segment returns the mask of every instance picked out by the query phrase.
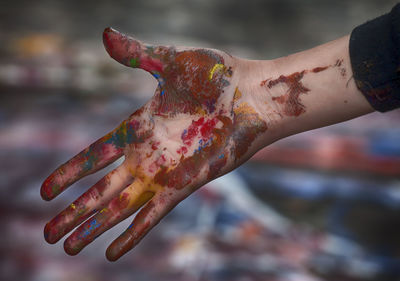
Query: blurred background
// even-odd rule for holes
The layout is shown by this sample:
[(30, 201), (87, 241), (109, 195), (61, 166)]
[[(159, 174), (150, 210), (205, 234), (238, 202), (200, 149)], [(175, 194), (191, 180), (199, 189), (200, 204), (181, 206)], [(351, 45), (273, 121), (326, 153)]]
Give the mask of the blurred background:
[(231, 280), (301, 281), (306, 280), (400, 280), (400, 110), (385, 114), (375, 113), (344, 123), (294, 136), (271, 145), (234, 172), (209, 184), (184, 201), (145, 238), (139, 246), (116, 263), (107, 262), (104, 255), (107, 245), (125, 229), (131, 218), (106, 233), (75, 257), (67, 256), (63, 251), (61, 242), (55, 245), (45, 244), (42, 232), (44, 224), (113, 167), (80, 181), (53, 202), (42, 202), (39, 193), (40, 184), (52, 170), (117, 125), (152, 95), (157, 83), (146, 73), (126, 68), (111, 60), (103, 49), (101, 36), (104, 28), (110, 26), (148, 42), (218, 48), (239, 56), (256, 59), (271, 59), (309, 48), (347, 34), (357, 25), (389, 11), (397, 1), (381, 0), (352, 0), (320, 1), (277, 0), (217, 1), (208, 0), (54, 1), (30, 1), (14, 0), (0, 2), (0, 225), (0, 280), (54, 281), (63, 280), (89, 281), (102, 280), (185, 280)]

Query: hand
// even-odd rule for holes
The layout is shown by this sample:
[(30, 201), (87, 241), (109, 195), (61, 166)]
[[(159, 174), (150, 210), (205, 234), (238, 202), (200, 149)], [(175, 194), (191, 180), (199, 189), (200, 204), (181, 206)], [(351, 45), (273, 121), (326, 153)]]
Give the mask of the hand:
[[(45, 239), (50, 243), (55, 243), (78, 225), (82, 224), (65, 240), (64, 248), (68, 254), (75, 255), (102, 233), (142, 208), (126, 231), (109, 246), (106, 253), (108, 259), (114, 261), (131, 249), (177, 204), (201, 186), (235, 168), (268, 142), (272, 142), (272, 136), (280, 113), (271, 109), (267, 115), (259, 111), (256, 99), (248, 85), (249, 78), (247, 62), (220, 51), (208, 49), (182, 48), (146, 45), (107, 27), (103, 35), (104, 44), (111, 57), (124, 65), (145, 70), (152, 74), (159, 83), (152, 99), (113, 130), (54, 171), (44, 182), (41, 189), (42, 199), (51, 200), (80, 178), (93, 173), (125, 155), (125, 160), (120, 166), (105, 176), (45, 226)], [(266, 134), (268, 129), (270, 137)]]

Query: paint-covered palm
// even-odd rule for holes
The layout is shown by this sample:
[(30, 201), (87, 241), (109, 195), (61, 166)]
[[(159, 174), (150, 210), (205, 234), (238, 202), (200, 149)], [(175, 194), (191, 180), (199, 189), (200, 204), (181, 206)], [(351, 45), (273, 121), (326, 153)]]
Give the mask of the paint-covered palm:
[(152, 227), (158, 223), (173, 207), (205, 183), (233, 169), (254, 153), (257, 149), (254, 144), (257, 137), (267, 129), (267, 125), (242, 95), (240, 89), (240, 61), (218, 50), (148, 46), (109, 28), (104, 31), (104, 44), (110, 56), (122, 64), (143, 69), (149, 72), (158, 80), (159, 84), (152, 99), (127, 119), (116, 129), (94, 143), (54, 171), (44, 182), (41, 191), (42, 197), (49, 201), (80, 178), (100, 170), (124, 155), (126, 160), (121, 165), (98, 182), (46, 225), (45, 230), (45, 238), (50, 243), (55, 243), (78, 225), (82, 224), (66, 239), (64, 246), (67, 253), (76, 254), (99, 235), (119, 222), (134, 213), (143, 206), (128, 229), (110, 245), (107, 251), (108, 260), (115, 260), (134, 247)]

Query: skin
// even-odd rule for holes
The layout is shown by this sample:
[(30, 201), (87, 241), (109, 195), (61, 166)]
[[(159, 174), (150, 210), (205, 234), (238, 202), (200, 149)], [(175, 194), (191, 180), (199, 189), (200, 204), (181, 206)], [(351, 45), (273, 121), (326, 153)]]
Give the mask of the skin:
[(120, 166), (101, 179), (47, 224), (44, 231), (46, 242), (55, 243), (77, 226), (80, 226), (65, 240), (64, 249), (68, 254), (75, 255), (102, 233), (139, 210), (132, 223), (107, 249), (106, 256), (111, 261), (115, 261), (138, 244), (141, 239), (178, 203), (206, 183), (234, 169), (252, 156), (256, 151), (277, 140), (295, 133), (347, 120), (372, 111), (352, 80), (350, 63), (348, 55), (348, 36), (310, 50), (287, 57), (270, 61), (253, 61), (240, 59), (218, 50), (167, 46), (149, 46), (107, 27), (103, 35), (104, 45), (110, 56), (126, 66), (143, 69), (153, 75), (158, 82), (153, 98), (125, 120), (116, 128), (55, 170), (43, 183), (40, 194), (44, 200), (51, 200), (82, 177), (94, 173), (123, 156), (125, 160)]

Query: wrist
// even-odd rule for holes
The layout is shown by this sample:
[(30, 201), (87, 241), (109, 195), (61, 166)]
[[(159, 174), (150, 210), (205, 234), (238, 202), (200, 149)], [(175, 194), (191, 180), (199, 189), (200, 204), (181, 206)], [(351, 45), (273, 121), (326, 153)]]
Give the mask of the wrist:
[(252, 107), (266, 124), (268, 128), (264, 134), (260, 139), (262, 140), (262, 147), (269, 144), (288, 135), (286, 128), (286, 124), (288, 120), (286, 116), (282, 114), (282, 109), (275, 98), (283, 94), (283, 87), (266, 88), (264, 81), (275, 77), (279, 77), (276, 60), (241, 60), (241, 72), (239, 86), (244, 96), (244, 100)]
[(247, 81), (243, 83), (254, 106), (268, 125), (268, 129), (265, 134), (265, 145), (278, 139), (301, 132), (341, 122), (372, 112), (373, 110), (356, 86), (352, 75), (352, 71), (348, 48), (349, 38), (346, 36), (315, 48), (298, 53), (289, 56), (268, 61), (245, 61), (246, 74), (242, 76)]

